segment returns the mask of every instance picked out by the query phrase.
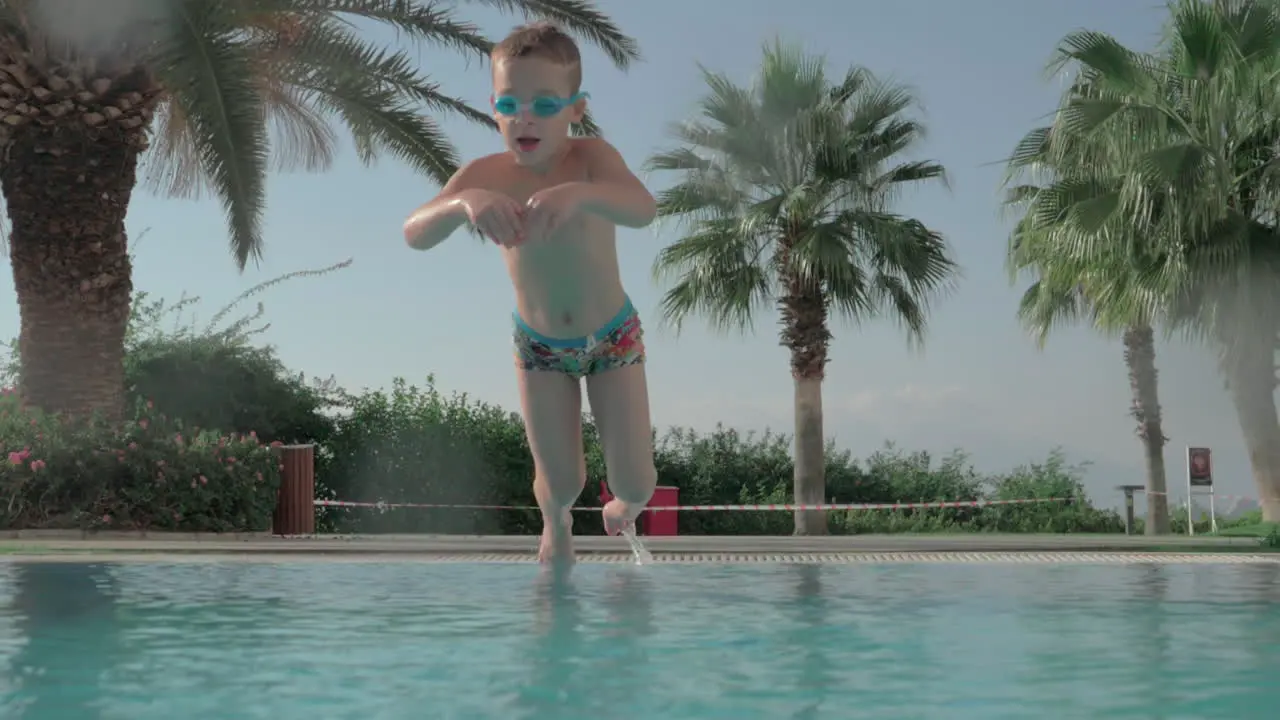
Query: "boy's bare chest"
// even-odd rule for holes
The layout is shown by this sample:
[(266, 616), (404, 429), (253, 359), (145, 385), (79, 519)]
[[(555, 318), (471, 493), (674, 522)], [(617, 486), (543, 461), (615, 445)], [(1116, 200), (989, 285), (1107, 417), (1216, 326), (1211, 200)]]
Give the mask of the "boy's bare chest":
[(540, 191), (570, 182), (581, 182), (587, 180), (585, 168), (576, 163), (568, 163), (563, 167), (551, 173), (541, 174), (534, 173), (521, 169), (516, 169), (499, 178), (495, 188), (522, 205), (531, 197)]

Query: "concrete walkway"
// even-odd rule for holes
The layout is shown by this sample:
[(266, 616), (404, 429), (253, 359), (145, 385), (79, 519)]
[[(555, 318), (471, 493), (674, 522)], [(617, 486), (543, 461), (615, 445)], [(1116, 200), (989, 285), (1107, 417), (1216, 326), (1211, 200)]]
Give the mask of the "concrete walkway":
[[(273, 556), (354, 554), (411, 556), (530, 553), (537, 549), (536, 536), (486, 536), (410, 535), (279, 537), (262, 534), (233, 535), (156, 533), (84, 533), (73, 531), (20, 531), (0, 534), (0, 559), (17, 560), (24, 556), (56, 554), (130, 554), (269, 555)], [(954, 535), (870, 535), (815, 537), (771, 536), (767, 537), (713, 536), (647, 537), (642, 540), (651, 552), (671, 555), (719, 553), (753, 554), (823, 554), (977, 552), (1032, 552), (1107, 551), (1124, 552), (1261, 551), (1258, 539), (1170, 536), (1155, 538), (1115, 535), (1030, 535), (958, 534)], [(584, 554), (630, 554), (624, 539), (585, 535), (577, 539), (577, 550)]]

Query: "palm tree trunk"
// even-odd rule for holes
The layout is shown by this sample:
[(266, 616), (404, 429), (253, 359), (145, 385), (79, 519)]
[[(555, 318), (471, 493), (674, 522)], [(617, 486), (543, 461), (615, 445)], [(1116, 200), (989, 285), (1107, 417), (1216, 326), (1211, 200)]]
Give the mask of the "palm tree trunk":
[(1264, 521), (1280, 522), (1280, 424), (1274, 398), (1276, 376), (1274, 348), (1271, 342), (1259, 332), (1243, 338), (1226, 356), (1224, 365), (1233, 401), (1249, 455)]
[(106, 132), (99, 136), (71, 132), (72, 128), (29, 125), (14, 133), (7, 160), (0, 164), (0, 184), (11, 218), (10, 254), (21, 319), (20, 346), (20, 389), (25, 402), (48, 411), (83, 416), (98, 412), (113, 418), (121, 413), (123, 402), (123, 343), (132, 294), (131, 273), (124, 222), (135, 181), (140, 148)]
[(1163, 453), (1166, 438), (1162, 430), (1162, 419), (1158, 393), (1158, 372), (1155, 365), (1154, 332), (1150, 326), (1145, 324), (1128, 327), (1123, 335), (1124, 355), (1132, 393), (1131, 414), (1137, 424), (1136, 431), (1143, 444), (1145, 455), (1147, 512), (1144, 531), (1149, 535), (1169, 534), (1170, 522), (1167, 487), (1167, 475)]
[[(822, 378), (809, 378), (796, 376), (794, 380), (795, 405), (794, 409), (795, 431), (794, 492), (795, 502), (802, 505), (816, 505), (825, 502), (825, 471), (822, 390)], [(796, 510), (794, 535), (827, 535), (827, 512)]]
[[(827, 306), (820, 289), (807, 287), (789, 273), (786, 282), (786, 292), (779, 302), (782, 318), (782, 345), (790, 349), (795, 401), (794, 418), (795, 422), (794, 501), (802, 505), (815, 505), (825, 503), (825, 440), (823, 424), (822, 387), (831, 336), (827, 328)], [(827, 535), (827, 512), (796, 510), (794, 517), (794, 535)]]

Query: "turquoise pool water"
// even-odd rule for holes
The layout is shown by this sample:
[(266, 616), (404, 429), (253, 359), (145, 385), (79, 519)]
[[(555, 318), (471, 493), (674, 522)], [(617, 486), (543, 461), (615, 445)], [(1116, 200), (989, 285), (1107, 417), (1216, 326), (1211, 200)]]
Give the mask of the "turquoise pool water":
[(630, 719), (943, 718), (951, 719), (1270, 718), (1280, 717), (1280, 566), (826, 565), (648, 566), (580, 565), (566, 583), (548, 580), (533, 565), (305, 563), (284, 564), (0, 564), (0, 718), (31, 720), (275, 720)]

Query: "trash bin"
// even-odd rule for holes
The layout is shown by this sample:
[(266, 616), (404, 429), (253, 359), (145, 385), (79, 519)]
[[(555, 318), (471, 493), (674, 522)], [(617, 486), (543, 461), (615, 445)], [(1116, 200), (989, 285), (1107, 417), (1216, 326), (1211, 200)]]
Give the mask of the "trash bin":
[[(643, 534), (653, 536), (674, 536), (678, 534), (678, 511), (667, 511), (655, 512), (647, 509), (641, 516), (642, 522), (641, 529)], [(657, 486), (649, 504), (653, 507), (675, 507), (679, 505), (678, 494), (678, 488), (671, 486)]]

